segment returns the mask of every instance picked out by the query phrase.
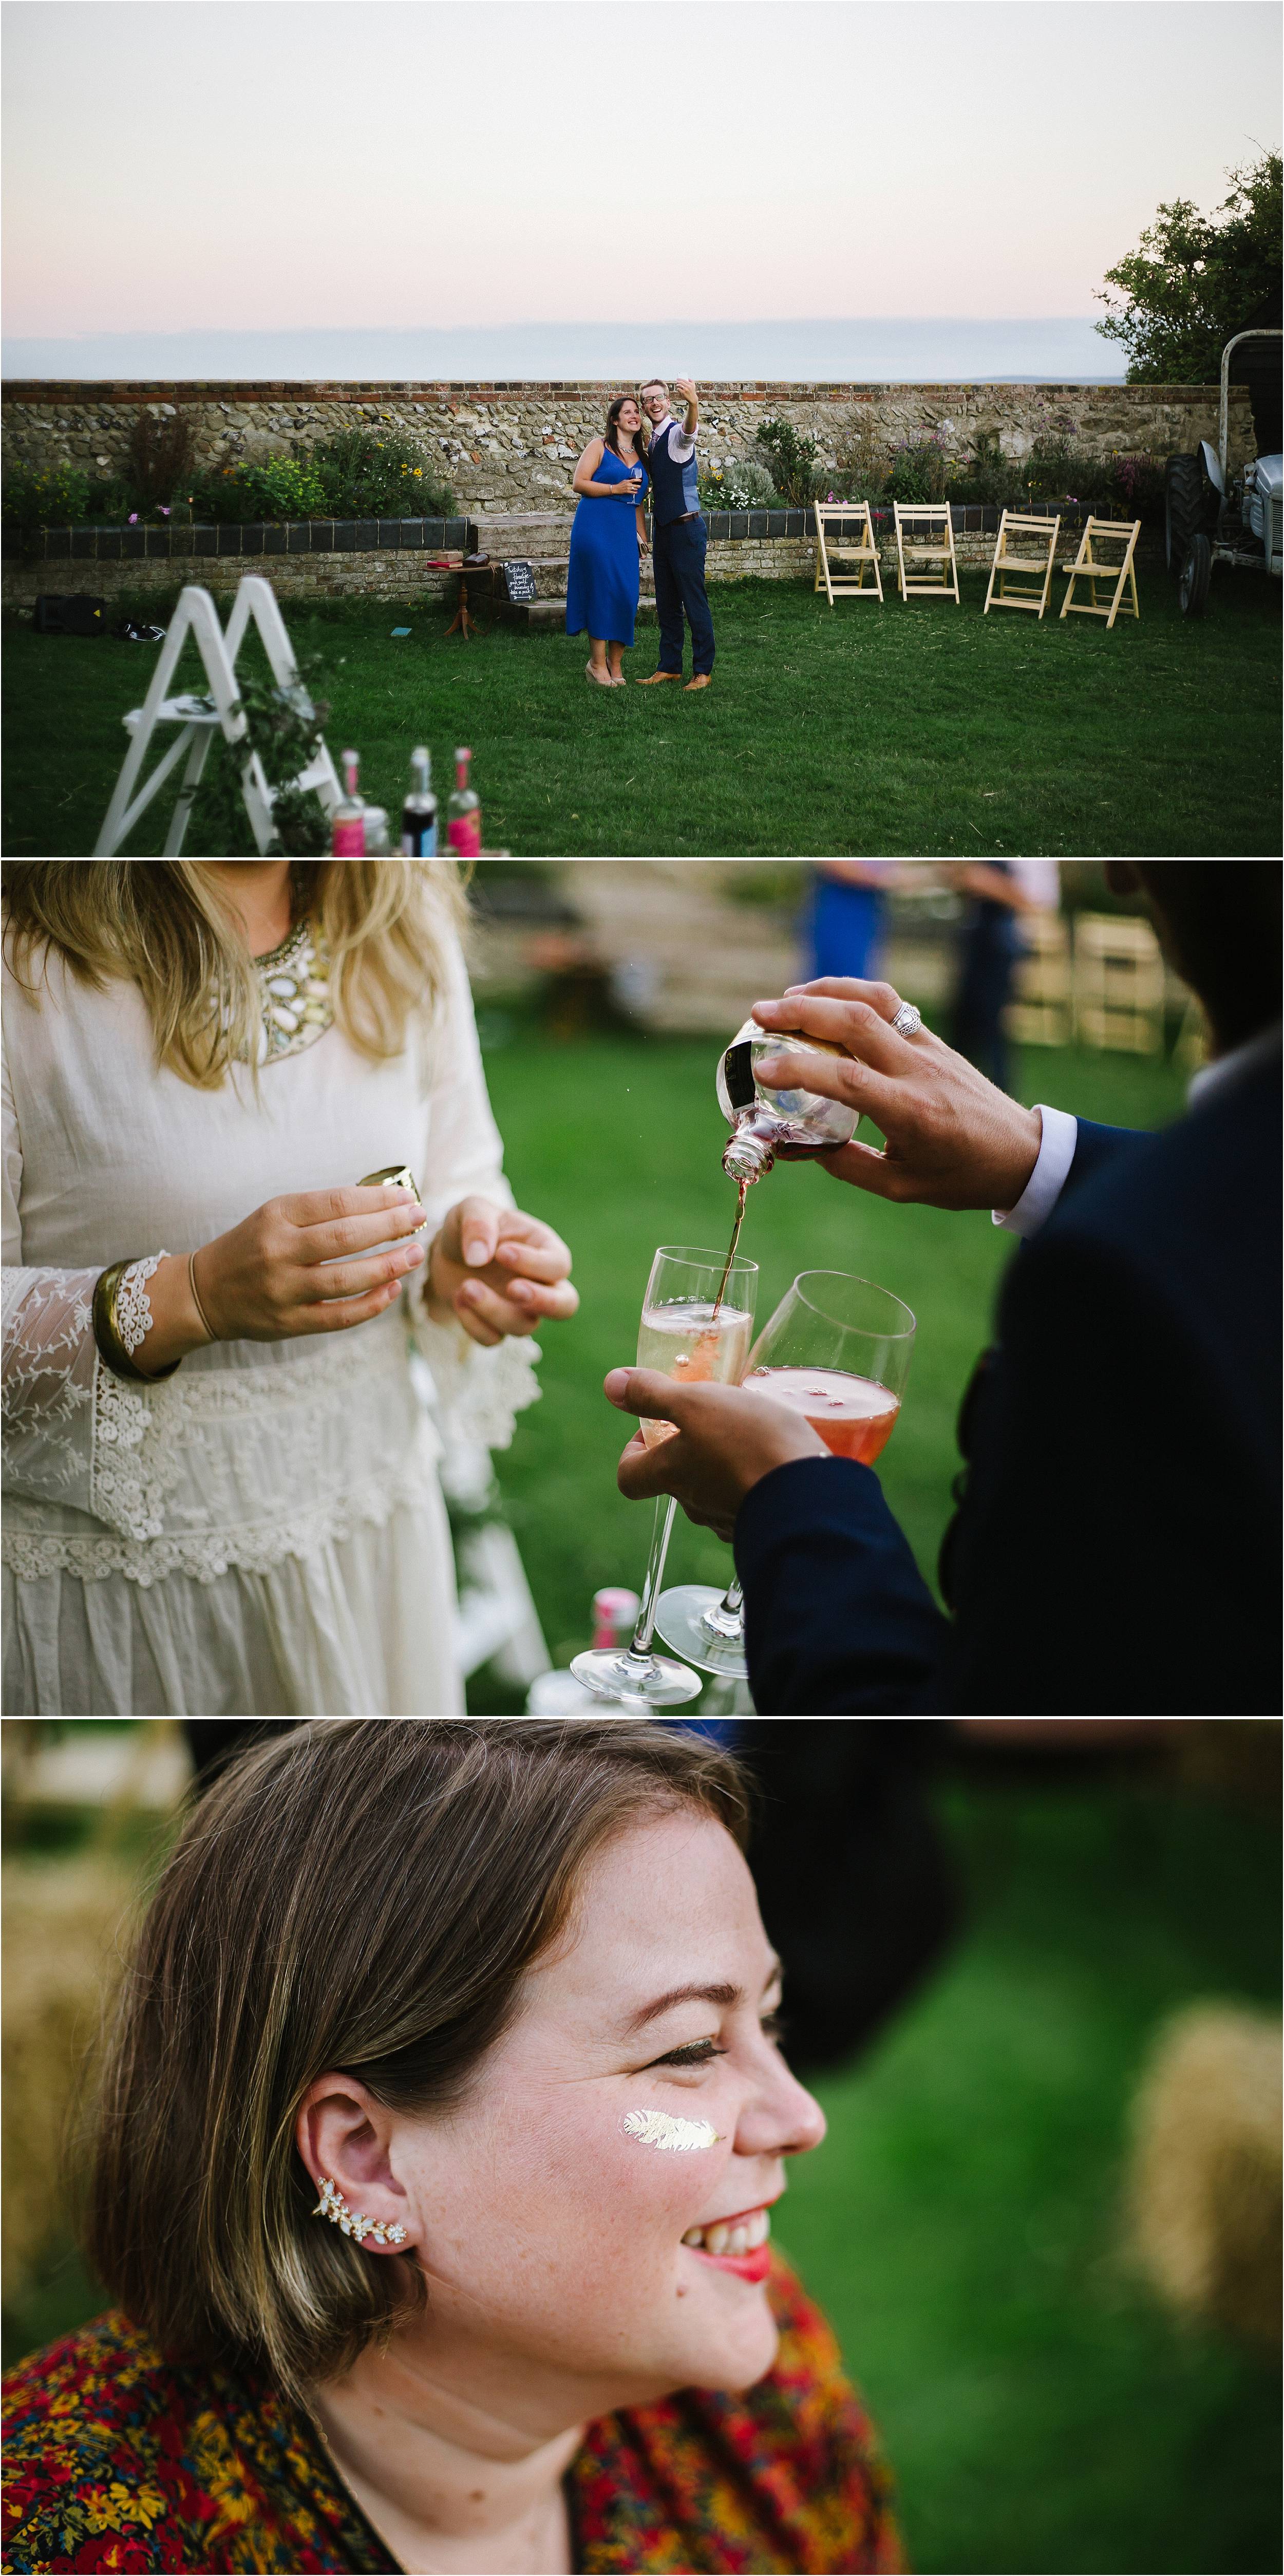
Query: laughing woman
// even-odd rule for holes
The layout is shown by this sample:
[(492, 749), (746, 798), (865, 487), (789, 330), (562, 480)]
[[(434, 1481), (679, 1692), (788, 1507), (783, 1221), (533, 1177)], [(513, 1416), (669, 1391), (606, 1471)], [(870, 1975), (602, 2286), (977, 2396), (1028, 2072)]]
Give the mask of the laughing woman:
[(590, 659), (585, 667), (588, 680), (602, 687), (626, 685), (621, 666), (622, 650), (632, 646), (640, 589), (640, 558), (648, 544), (644, 507), (648, 476), (641, 456), (642, 416), (638, 403), (626, 395), (611, 402), (603, 435), (590, 441), (574, 469), (573, 488), (580, 497), (572, 526), (566, 618), (568, 636), (589, 630)]
[(689, 2570), (840, 2576), (901, 2566), (886, 2477), (826, 2324), (767, 2239), (790, 2159), (820, 2146), (825, 2120), (778, 2052), (774, 2016), (779, 1978), (743, 1858), (743, 1783), (730, 1760), (674, 1728), (593, 1720), (312, 1725), (250, 1753), (209, 1791), (167, 1863), (123, 1992), (104, 2074), (90, 2205), (89, 2257), (117, 2304), (103, 2317), (20, 2364), (6, 2384), (7, 2569), (492, 2572), (523, 2576)]
[[(492, 1447), (507, 1442), (516, 1412), (535, 1399), (533, 1325), (575, 1311), (568, 1252), (548, 1226), (514, 1209), (484, 1082), (458, 932), (462, 899), (450, 865), (394, 861), (10, 863), (4, 879), (4, 1710), (12, 1715), (433, 1714), (458, 1710), (453, 1557), (435, 1465), (440, 1443), (410, 1369), (413, 1346), (429, 1361), (446, 1427)], [(357, 1185), (403, 1167), (416, 1185)]]

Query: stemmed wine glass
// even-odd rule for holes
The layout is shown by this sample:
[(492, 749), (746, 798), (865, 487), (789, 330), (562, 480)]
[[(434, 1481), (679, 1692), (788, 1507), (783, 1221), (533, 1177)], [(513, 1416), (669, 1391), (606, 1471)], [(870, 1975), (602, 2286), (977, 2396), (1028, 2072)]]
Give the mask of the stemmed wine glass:
[[(891, 1435), (906, 1384), (915, 1331), (913, 1312), (888, 1291), (845, 1273), (816, 1271), (801, 1273), (761, 1333), (748, 1358), (742, 1385), (796, 1406), (834, 1453), (872, 1465)], [(658, 1602), (655, 1624), (663, 1640), (703, 1671), (729, 1679), (747, 1678), (741, 1587), (735, 1580), (724, 1594), (711, 1586), (690, 1584), (671, 1588)]]
[[(657, 1249), (645, 1293), (639, 1327), (637, 1363), (680, 1381), (738, 1382), (744, 1370), (751, 1332), (759, 1265), (736, 1254), (730, 1260), (705, 1248), (677, 1245)], [(637, 1709), (676, 1705), (697, 1695), (703, 1683), (687, 1666), (651, 1652), (657, 1600), (676, 1504), (672, 1496), (658, 1496), (651, 1548), (633, 1640), (627, 1648), (585, 1650), (571, 1661), (573, 1677), (597, 1696)], [(671, 1435), (673, 1425), (647, 1419), (640, 1427), (649, 1446)]]

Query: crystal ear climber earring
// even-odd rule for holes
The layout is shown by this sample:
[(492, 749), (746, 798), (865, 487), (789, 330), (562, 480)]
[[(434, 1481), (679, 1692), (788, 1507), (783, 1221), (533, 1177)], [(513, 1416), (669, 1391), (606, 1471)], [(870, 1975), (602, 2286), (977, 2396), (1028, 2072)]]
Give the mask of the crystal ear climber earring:
[(318, 2187), (320, 2196), (317, 2205), (310, 2214), (325, 2216), (361, 2246), (368, 2235), (374, 2243), (397, 2246), (405, 2241), (406, 2229), (400, 2223), (389, 2226), (371, 2221), (364, 2213), (352, 2213), (348, 2204), (329, 2176), (323, 2175)]

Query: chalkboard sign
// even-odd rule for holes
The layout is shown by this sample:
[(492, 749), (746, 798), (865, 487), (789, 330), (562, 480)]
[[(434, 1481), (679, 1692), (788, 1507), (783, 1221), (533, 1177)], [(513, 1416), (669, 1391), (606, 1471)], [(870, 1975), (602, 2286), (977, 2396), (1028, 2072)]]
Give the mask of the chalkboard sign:
[(525, 559), (503, 561), (502, 569), (508, 603), (513, 604), (534, 602), (539, 596), (533, 562)]

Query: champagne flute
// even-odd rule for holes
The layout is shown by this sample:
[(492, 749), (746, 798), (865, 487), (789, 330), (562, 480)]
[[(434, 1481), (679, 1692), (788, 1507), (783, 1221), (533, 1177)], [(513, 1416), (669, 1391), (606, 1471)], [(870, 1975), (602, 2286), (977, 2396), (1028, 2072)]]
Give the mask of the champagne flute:
[[(683, 1382), (738, 1383), (744, 1370), (751, 1331), (758, 1265), (737, 1255), (730, 1260), (705, 1248), (676, 1245), (657, 1249), (644, 1297), (638, 1335), (638, 1364)], [(572, 1675), (597, 1696), (639, 1710), (678, 1704), (699, 1694), (702, 1681), (687, 1666), (651, 1652), (657, 1599), (676, 1506), (672, 1496), (657, 1497), (651, 1549), (633, 1641), (627, 1648), (585, 1650), (571, 1661)], [(640, 1427), (649, 1447), (672, 1435), (674, 1425), (647, 1419)]]
[[(906, 1381), (916, 1319), (902, 1301), (870, 1283), (836, 1272), (801, 1273), (763, 1330), (748, 1360), (742, 1385), (796, 1405), (834, 1453), (872, 1464), (891, 1435)], [(742, 1590), (736, 1579), (724, 1594), (713, 1586), (690, 1584), (671, 1588), (658, 1602), (655, 1625), (663, 1641), (703, 1671), (727, 1679), (746, 1679)]]

